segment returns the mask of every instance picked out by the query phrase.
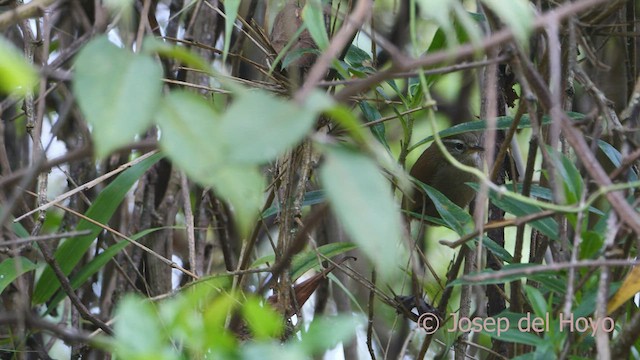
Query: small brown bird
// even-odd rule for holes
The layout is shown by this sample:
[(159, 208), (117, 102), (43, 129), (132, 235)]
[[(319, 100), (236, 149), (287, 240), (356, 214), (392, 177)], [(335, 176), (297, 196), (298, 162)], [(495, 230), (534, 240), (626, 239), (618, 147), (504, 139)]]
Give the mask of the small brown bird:
[[(453, 166), (444, 156), (435, 142), (423, 152), (410, 171), (410, 175), (416, 179), (436, 189), (461, 208), (467, 206), (475, 196), (475, 191), (464, 183), (476, 181), (476, 177)], [(481, 152), (485, 151), (481, 144), (481, 138), (479, 133), (468, 132), (441, 139), (450, 154), (462, 164), (478, 168), (481, 164)], [(434, 217), (439, 217), (438, 213), (430, 199), (421, 190), (415, 189), (413, 196), (413, 201), (408, 208), (415, 212)]]

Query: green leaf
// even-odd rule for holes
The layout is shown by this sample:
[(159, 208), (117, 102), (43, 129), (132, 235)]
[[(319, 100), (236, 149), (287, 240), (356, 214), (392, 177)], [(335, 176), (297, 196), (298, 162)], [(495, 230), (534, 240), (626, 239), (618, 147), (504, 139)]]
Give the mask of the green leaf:
[(149, 56), (131, 53), (112, 44), (105, 35), (92, 40), (81, 50), (76, 59), (76, 70), (73, 83), (73, 92), (84, 115), (93, 129), (92, 134), (98, 158), (103, 158), (115, 149), (132, 141), (135, 135), (149, 127), (160, 99), (162, 87), (162, 67)]
[(156, 54), (171, 58), (191, 67), (205, 72), (210, 73), (211, 69), (205, 60), (185, 47), (175, 45), (165, 41), (160, 40), (152, 36), (147, 36), (144, 40), (143, 47), (143, 51), (145, 54), (152, 55)]
[(24, 95), (33, 89), (39, 79), (36, 71), (30, 64), (26, 62), (22, 54), (13, 44), (0, 35), (0, 91), (7, 94), (14, 93)]
[[(107, 223), (135, 182), (154, 164), (162, 158), (163, 154), (155, 154), (133, 166), (122, 173), (101, 192), (85, 214), (89, 218), (103, 224)], [(91, 230), (90, 234), (66, 240), (59, 246), (55, 253), (55, 258), (65, 274), (69, 274), (87, 251), (102, 228), (84, 219), (78, 223), (76, 231)], [(40, 304), (48, 300), (60, 286), (59, 282), (52, 269), (47, 266), (36, 285), (33, 296), (33, 304)]]
[(223, 152), (224, 146), (219, 134), (218, 125), (220, 116), (213, 110), (205, 100), (195, 94), (184, 91), (172, 91), (165, 99), (158, 114), (157, 120), (162, 132), (160, 140), (160, 146), (187, 174), (195, 180), (202, 183), (209, 183), (213, 174), (225, 161)]
[(565, 191), (566, 201), (570, 204), (574, 204), (578, 202), (581, 195), (584, 184), (580, 173), (573, 162), (564, 155), (565, 154), (560, 153), (548, 145), (547, 149), (552, 160), (557, 170), (562, 178)]
[(361, 124), (351, 111), (351, 110), (343, 105), (337, 105), (327, 111), (328, 115), (339, 125), (346, 130), (347, 133), (357, 142), (361, 143), (366, 141), (367, 137), (364, 129)]
[(439, 27), (438, 31), (443, 35), (442, 39), (435, 36), (432, 42), (429, 50), (434, 50), (438, 48), (438, 46), (444, 44), (444, 39), (446, 38), (451, 46), (457, 45), (457, 41), (456, 34), (451, 15), (451, 9), (453, 2), (452, 0), (416, 0), (420, 4), (419, 8), (422, 16), (433, 20)]
[[(76, 274), (70, 280), (70, 284), (73, 289), (77, 289), (87, 281), (92, 276), (102, 269), (104, 265), (128, 245), (131, 243), (127, 241), (123, 240), (109, 247), (99, 254), (87, 264)], [(59, 302), (67, 296), (67, 294), (63, 292), (57, 292), (56, 296), (51, 301), (47, 303), (48, 312), (56, 308)], [(150, 229), (144, 230), (130, 237), (131, 240), (136, 240), (153, 232), (165, 228), (154, 228)]]
[(320, 170), (320, 178), (334, 212), (344, 227), (345, 231), (376, 266), (383, 279), (389, 279), (405, 253), (400, 240), (402, 236), (402, 224), (399, 210), (391, 191), (391, 186), (371, 159), (348, 148), (339, 146), (327, 147), (325, 152), (326, 160)]
[[(318, 259), (329, 258), (339, 255), (357, 248), (354, 244), (346, 242), (338, 242), (321, 246), (316, 249), (297, 254), (293, 257), (290, 268), (290, 278), (295, 281), (308, 271), (315, 268), (320, 269), (323, 265), (317, 261)], [(275, 256), (272, 254), (257, 259), (249, 268), (254, 268), (267, 263), (273, 264), (275, 261)]]
[[(529, 195), (527, 196), (546, 200), (550, 201), (553, 200), (553, 195), (551, 189), (537, 185), (531, 185)], [(598, 215), (604, 216), (604, 213), (600, 210), (590, 205), (588, 211)], [(523, 186), (522, 182), (515, 185), (517, 192), (522, 194)], [(504, 186), (508, 189), (513, 189), (513, 183), (506, 183)]]
[(345, 57), (346, 62), (353, 66), (362, 66), (366, 62), (371, 62), (371, 56), (365, 51), (355, 45), (351, 44), (349, 48)]
[[(327, 199), (323, 190), (315, 190), (305, 193), (304, 198), (302, 204), (303, 208), (305, 206), (315, 205), (323, 202)], [(277, 214), (281, 211), (278, 205), (274, 205), (265, 210), (261, 216), (263, 219)]]
[[(361, 110), (364, 116), (367, 121), (367, 123), (381, 119), (381, 115), (377, 109), (372, 106), (366, 101), (360, 101), (359, 104)], [(385, 127), (384, 123), (380, 123), (370, 126), (371, 131), (378, 141), (384, 145), (388, 149), (390, 148), (387, 142), (385, 132)]]
[[(485, 130), (487, 125), (485, 120), (476, 120), (462, 123), (443, 130), (438, 133), (440, 137), (448, 137), (467, 132), (480, 131)], [(509, 129), (514, 121), (514, 118), (510, 116), (503, 116), (496, 119), (496, 129), (501, 130)], [(524, 114), (518, 124), (517, 129), (531, 128), (531, 124), (529, 116)], [(433, 135), (431, 135), (411, 146), (411, 150), (434, 140)], [(580, 120), (584, 118), (583, 114), (575, 112), (566, 112), (567, 116), (571, 119), (576, 120)], [(549, 125), (552, 121), (551, 117), (547, 116), (543, 116), (542, 121), (542, 125)]]
[(498, 337), (497, 332), (491, 332), (483, 331), (483, 333), (487, 334), (493, 338), (499, 339), (501, 341), (509, 342), (513, 343), (522, 344), (533, 346), (542, 346), (547, 340), (541, 338), (531, 333), (522, 331), (517, 328), (511, 328), (504, 332), (500, 332)]
[[(158, 122), (162, 130), (160, 145), (174, 161), (193, 179), (203, 185), (213, 187), (217, 193), (231, 204), (236, 215), (235, 219), (242, 236), (247, 235), (253, 222), (258, 214), (263, 201), (264, 179), (255, 165), (250, 163), (240, 164), (231, 155), (231, 150), (246, 144), (233, 143), (237, 134), (229, 135), (229, 127), (246, 125), (247, 121), (239, 119), (237, 125), (226, 125), (226, 136), (220, 117), (205, 100), (196, 95), (182, 91), (177, 91), (169, 94), (158, 117)], [(226, 122), (231, 122), (233, 114), (226, 113)], [(252, 120), (258, 126), (258, 117)], [(274, 142), (274, 138), (269, 139)]]
[(551, 276), (549, 273), (533, 274), (527, 276), (527, 280), (535, 281), (539, 283), (546, 289), (554, 292), (558, 294), (562, 294), (566, 293), (566, 276), (561, 273), (557, 272)]
[(301, 141), (312, 129), (319, 111), (330, 103), (327, 97), (316, 93), (312, 101), (320, 103), (319, 106), (300, 106), (293, 102), (272, 96), (263, 91), (253, 90), (240, 93), (224, 115), (221, 124), (220, 135), (226, 143), (230, 162), (239, 163), (259, 164), (272, 160)]
[(240, 0), (225, 0), (224, 2), (225, 16), (226, 14), (225, 23), (225, 34), (223, 50), (223, 64), (226, 63), (226, 59), (228, 55), (234, 25), (238, 14), (238, 10), (240, 6)]
[(595, 258), (602, 248), (604, 241), (604, 233), (600, 233), (595, 231), (590, 230), (582, 232), (582, 240), (580, 244), (580, 254), (579, 259), (590, 259)]
[[(598, 140), (598, 145), (601, 150), (607, 157), (615, 167), (621, 166), (622, 162), (622, 154), (615, 148), (611, 145), (601, 140)], [(627, 173), (627, 180), (631, 182), (632, 181), (638, 181), (638, 176), (634, 170), (630, 168)]]
[(114, 326), (115, 338), (114, 346), (115, 351), (119, 358), (134, 359), (179, 359), (176, 349), (169, 341), (165, 335), (165, 328), (158, 318), (157, 310), (153, 304), (136, 296), (127, 296), (121, 300), (117, 307), (116, 316), (116, 321)]
[(528, 299), (536, 316), (540, 317), (544, 317), (547, 312), (547, 303), (541, 292), (536, 288), (528, 285), (524, 285), (524, 289)]
[(309, 270), (313, 268), (319, 268), (323, 265), (318, 262), (318, 258), (331, 258), (349, 251), (356, 249), (355, 243), (338, 242), (336, 243), (332, 243), (318, 247), (317, 249), (300, 254), (294, 257), (291, 264), (290, 271), (292, 280), (296, 280)]
[[(494, 241), (485, 235), (483, 238), (483, 245), (500, 259), (509, 263), (513, 262), (513, 258), (511, 254), (503, 247), (499, 245)], [(477, 244), (479, 239), (474, 238), (474, 243)]]
[[(18, 222), (12, 222), (12, 226), (11, 226), (14, 232), (18, 237), (25, 238), (30, 236), (29, 232)], [(2, 210), (2, 207), (0, 207), (0, 210)]]
[(230, 166), (222, 166), (208, 184), (212, 186), (217, 193), (228, 201), (232, 205), (235, 215), (235, 220), (241, 236), (244, 237), (248, 236), (264, 202), (263, 195), (266, 186), (264, 178), (256, 166)]
[(517, 41), (522, 44), (526, 44), (527, 39), (533, 27), (534, 16), (532, 4), (525, 0), (513, 0), (509, 1), (495, 0), (482, 0), (483, 3), (489, 7), (492, 11), (496, 13), (501, 20), (510, 27)]
[(312, 54), (319, 55), (322, 53), (318, 50), (313, 48), (299, 48), (291, 51), (287, 51), (281, 66), (282, 69), (286, 69), (293, 63), (300, 59), (303, 55), (308, 54)]
[(323, 351), (335, 347), (341, 342), (347, 342), (355, 336), (356, 330), (362, 322), (359, 318), (351, 316), (336, 316), (332, 317), (323, 317), (314, 319), (309, 326), (307, 331), (301, 334), (302, 339), (299, 344), (303, 348), (305, 353), (310, 355), (314, 354), (318, 354)]
[(254, 297), (249, 297), (243, 305), (242, 310), (243, 316), (253, 336), (258, 340), (279, 337), (284, 330), (283, 317), (268, 305), (262, 305), (260, 300)]
[[(506, 265), (500, 270), (487, 269), (477, 272), (472, 273), (452, 281), (448, 286), (467, 285), (467, 284), (480, 285), (507, 283), (528, 276), (525, 272), (526, 267), (527, 268), (540, 266), (537, 264), (529, 264), (518, 263), (514, 264), (510, 264)], [(484, 274), (492, 275), (498, 273), (508, 270), (512, 270), (515, 269), (523, 270), (516, 274), (505, 276), (498, 278), (493, 278), (485, 280), (469, 280), (469, 277)], [(558, 272), (548, 271), (550, 272), (537, 272), (536, 275), (553, 274)]]
[(38, 266), (26, 258), (22, 257), (18, 257), (16, 258), (9, 258), (0, 263), (0, 293), (17, 278), (23, 274), (33, 270)]
[(459, 235), (463, 236), (473, 231), (474, 227), (474, 221), (469, 213), (458, 206), (441, 193), (436, 189), (430, 186), (416, 180), (432, 201), (436, 209), (447, 225)]
[[(515, 199), (500, 195), (495, 190), (489, 190), (489, 197), (494, 205), (507, 212), (519, 217), (543, 211), (540, 207), (533, 205), (524, 203)], [(557, 222), (552, 218), (546, 218), (533, 221), (527, 224), (538, 230), (551, 239), (557, 240), (558, 238), (559, 228)], [(467, 184), (472, 187), (478, 192), (478, 184)]]
[(319, 49), (324, 50), (329, 46), (329, 39), (326, 31), (323, 12), (323, 3), (319, 0), (308, 0), (305, 5), (302, 12), (302, 16), (304, 24), (308, 30), (315, 43), (318, 45)]

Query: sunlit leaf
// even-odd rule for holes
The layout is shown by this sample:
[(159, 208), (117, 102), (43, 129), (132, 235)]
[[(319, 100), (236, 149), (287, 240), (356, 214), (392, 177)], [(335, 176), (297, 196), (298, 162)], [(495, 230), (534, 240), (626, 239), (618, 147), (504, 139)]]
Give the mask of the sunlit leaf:
[(38, 79), (37, 71), (29, 64), (26, 61), (20, 52), (7, 40), (0, 35), (0, 91), (4, 93), (14, 93), (22, 95), (33, 89)]
[(158, 54), (178, 61), (193, 68), (206, 72), (210, 72), (211, 71), (210, 67), (205, 60), (193, 52), (182, 46), (178, 46), (174, 44), (160, 40), (152, 36), (148, 36), (144, 39), (143, 48), (143, 52), (146, 54)]
[(640, 290), (640, 265), (635, 265), (631, 270), (626, 276), (621, 286), (611, 299), (609, 301), (607, 305), (607, 314), (611, 314), (615, 311), (627, 301), (637, 294)]
[(258, 340), (270, 338), (275, 338), (279, 337), (284, 329), (284, 325), (282, 315), (278, 313), (268, 305), (262, 305), (260, 300), (254, 297), (249, 297), (242, 306), (242, 314), (253, 336)]

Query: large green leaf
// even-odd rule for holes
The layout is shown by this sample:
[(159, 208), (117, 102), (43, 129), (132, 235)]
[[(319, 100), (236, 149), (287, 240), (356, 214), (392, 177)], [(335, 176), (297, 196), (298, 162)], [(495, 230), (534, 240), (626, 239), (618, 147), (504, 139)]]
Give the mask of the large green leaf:
[(38, 77), (34, 68), (29, 64), (25, 60), (21, 53), (7, 40), (0, 35), (0, 91), (6, 93), (24, 94), (33, 89), (37, 81)]
[[(155, 154), (128, 169), (122, 173), (101, 192), (88, 210), (85, 215), (99, 223), (107, 223), (128, 192), (136, 181), (154, 164), (162, 158), (162, 154)], [(60, 245), (55, 253), (55, 258), (64, 273), (68, 275), (84, 255), (102, 228), (84, 219), (78, 223), (76, 231), (91, 230), (89, 234), (71, 239), (67, 239)], [(38, 281), (33, 294), (33, 302), (38, 305), (48, 300), (60, 286), (59, 282), (52, 269), (47, 267)]]
[(224, 146), (219, 134), (219, 116), (209, 105), (205, 100), (195, 94), (184, 91), (172, 91), (164, 100), (157, 118), (158, 124), (161, 128), (160, 146), (174, 162), (179, 166), (193, 179), (201, 183), (211, 185), (215, 173), (225, 162), (223, 151)]
[(6, 287), (14, 281), (18, 277), (25, 273), (37, 268), (37, 265), (33, 263), (26, 258), (22, 257), (15, 258), (9, 258), (0, 263), (0, 293), (2, 293)]
[(158, 310), (154, 304), (135, 296), (127, 296), (119, 302), (116, 312), (116, 321), (114, 327), (115, 336), (114, 349), (119, 358), (128, 359), (180, 359), (179, 354), (175, 346), (171, 345), (167, 332), (171, 330), (164, 327), (158, 316)]
[(252, 228), (253, 224), (259, 213), (263, 202), (264, 202), (263, 195), (266, 184), (264, 178), (256, 166), (247, 165), (243, 166), (230, 166), (221, 167), (217, 173), (211, 184), (216, 192), (221, 195), (230, 202), (236, 215), (236, 221), (240, 231), (243, 236), (248, 235)]
[(340, 146), (327, 147), (325, 152), (326, 160), (320, 170), (320, 177), (328, 198), (335, 213), (349, 236), (372, 261), (379, 270), (382, 277), (388, 279), (401, 263), (405, 251), (402, 245), (402, 227), (400, 214), (398, 206), (393, 197), (390, 184), (373, 161), (367, 157), (351, 149)]
[[(265, 182), (256, 165), (251, 163), (239, 164), (228, 155), (237, 147), (247, 145), (233, 143), (233, 137), (223, 137), (223, 127), (220, 117), (204, 99), (192, 93), (177, 91), (169, 94), (158, 117), (158, 122), (162, 131), (160, 145), (166, 152), (168, 156), (192, 178), (203, 185), (210, 186), (223, 198), (230, 202), (236, 214), (235, 220), (243, 236), (250, 232), (251, 225), (258, 214), (262, 203)], [(242, 124), (248, 125), (249, 121), (237, 119)], [(253, 121), (258, 127), (259, 119), (253, 117)]]
[(230, 162), (255, 164), (267, 162), (273, 159), (302, 140), (307, 133), (313, 128), (319, 110), (298, 105), (293, 102), (272, 96), (263, 91), (254, 90), (240, 92), (228, 110), (224, 113), (220, 129), (221, 135), (227, 145), (227, 149)]
[(148, 55), (136, 54), (114, 46), (105, 35), (92, 40), (81, 50), (76, 59), (76, 70), (73, 83), (73, 92), (86, 119), (93, 128), (92, 135), (95, 145), (97, 158), (102, 158), (115, 149), (133, 140), (134, 136), (151, 125), (153, 115), (160, 98), (162, 87), (162, 67)]

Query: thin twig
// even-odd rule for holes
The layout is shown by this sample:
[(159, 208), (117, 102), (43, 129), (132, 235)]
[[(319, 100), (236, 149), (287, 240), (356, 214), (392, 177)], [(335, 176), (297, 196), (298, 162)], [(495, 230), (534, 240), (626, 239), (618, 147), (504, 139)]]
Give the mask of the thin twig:
[(78, 187), (65, 193), (60, 195), (51, 201), (36, 208), (14, 219), (15, 223), (30, 215), (36, 212), (45, 210), (70, 197), (79, 192), (90, 189), (98, 184), (115, 175), (135, 165), (157, 153), (159, 151), (155, 150), (143, 155), (129, 162), (124, 164), (113, 170), (101, 176)]
[(640, 260), (624, 260), (612, 259), (610, 260), (585, 260), (574, 263), (568, 262), (539, 265), (529, 267), (513, 269), (504, 269), (499, 271), (476, 274), (472, 274), (463, 276), (462, 280), (466, 282), (483, 282), (493, 280), (497, 280), (518, 275), (524, 276), (523, 277), (543, 272), (553, 272), (573, 268), (608, 267), (623, 267), (639, 265), (640, 264)]

